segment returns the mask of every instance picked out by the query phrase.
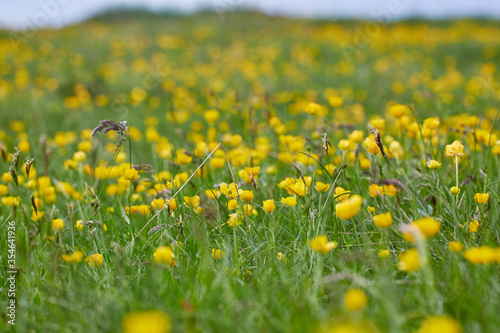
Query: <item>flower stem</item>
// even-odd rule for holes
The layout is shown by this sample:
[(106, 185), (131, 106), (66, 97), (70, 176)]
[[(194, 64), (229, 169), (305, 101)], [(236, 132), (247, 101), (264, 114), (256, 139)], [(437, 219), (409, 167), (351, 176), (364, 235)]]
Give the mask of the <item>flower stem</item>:
[[(459, 188), (458, 185), (459, 187), (458, 170), (458, 157), (459, 156), (455, 155), (455, 163), (456, 179), (456, 187)], [(455, 198), (456, 203), (458, 204), (458, 195), (456, 195)]]

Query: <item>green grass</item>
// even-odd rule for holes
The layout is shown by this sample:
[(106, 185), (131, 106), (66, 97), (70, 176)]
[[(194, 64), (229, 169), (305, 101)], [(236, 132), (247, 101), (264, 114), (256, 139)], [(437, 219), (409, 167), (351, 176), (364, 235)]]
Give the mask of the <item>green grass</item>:
[[(55, 190), (59, 182), (68, 182), (81, 198), (58, 191), (54, 203), (44, 194), (41, 221), (32, 220), (31, 196), (44, 190), (8, 182), (5, 197), (19, 196), (22, 201), (17, 207), (0, 205), (0, 230), (7, 230), (8, 221), (16, 220), (17, 326), (7, 326), (8, 283), (1, 285), (0, 331), (35, 332), (120, 332), (124, 315), (141, 310), (162, 310), (171, 317), (174, 332), (316, 332), (328, 325), (334, 331), (346, 323), (360, 323), (359, 332), (413, 332), (430, 316), (449, 315), (461, 324), (464, 332), (497, 332), (500, 326), (499, 233), (499, 188), (498, 149), (488, 147), (483, 135), (498, 132), (499, 71), (490, 71), (500, 52), (500, 24), (496, 21), (405, 21), (384, 26), (364, 44), (357, 39), (357, 31), (367, 29), (367, 22), (289, 19), (269, 17), (256, 13), (202, 13), (191, 16), (141, 14), (120, 16), (108, 14), (69, 28), (39, 31), (22, 44), (11, 44), (12, 32), (0, 31), (0, 59), (7, 65), (0, 68), (0, 140), (9, 155), (24, 140), (32, 147), (20, 155), (19, 176), (25, 176), (22, 163), (32, 156), (38, 176), (48, 175)], [(237, 182), (241, 181), (237, 171), (256, 164), (261, 167), (256, 188), (243, 182), (241, 188), (254, 191), (253, 207), (258, 214), (244, 217), (241, 203), (237, 211), (243, 222), (239, 227), (228, 227), (227, 197), (210, 200), (204, 192), (223, 182), (234, 182), (227, 163), (220, 170), (205, 164), (202, 177), (197, 175), (180, 190), (174, 215), (165, 209), (156, 216), (126, 213), (130, 205), (150, 204), (154, 197), (134, 186), (114, 195), (107, 192), (121, 174), (99, 179), (85, 170), (103, 163), (107, 165), (149, 164), (155, 173), (143, 172), (133, 186), (148, 178), (152, 188), (157, 182), (153, 174), (164, 170), (191, 175), (211, 151), (207, 149), (185, 166), (176, 162), (176, 148), (194, 153), (198, 142), (224, 143)], [(337, 148), (333, 155), (323, 152), (323, 132), (334, 147), (356, 128), (369, 133), (368, 121), (378, 114), (388, 123), (382, 137), (388, 151), (391, 139), (399, 142), (405, 154), (401, 158), (373, 156), (359, 143), (355, 162)], [(81, 131), (95, 128), (103, 119), (126, 121), (143, 135), (123, 142), (119, 156), (112, 151), (117, 138), (96, 134), (85, 160), (70, 171), (63, 166), (79, 148)], [(434, 143), (410, 135), (409, 126), (398, 126), (387, 108), (395, 103), (412, 105), (406, 112), (409, 122), (418, 122), (421, 132), (425, 118), (437, 115), (441, 120)], [(440, 233), (415, 245), (403, 239), (400, 227), (428, 215), (440, 221)], [(361, 211), (347, 221), (335, 216), (335, 187), (340, 186), (363, 197)], [(491, 263), (475, 265), (447, 248), (450, 241), (462, 242), (466, 249), (488, 244), (497, 251)], [(290, 194), (277, 185), (288, 176), (300, 180), (302, 176), (313, 178), (307, 194), (291, 209), (279, 201)], [(445, 146), (457, 139), (464, 143), (466, 155), (459, 164), (458, 175), (461, 191), (457, 201), (448, 191), (455, 183), (455, 164), (444, 156)], [(428, 263), (412, 274), (397, 270), (398, 255), (416, 246)], [(397, 196), (370, 197), (368, 186), (384, 179), (395, 179), (404, 184)], [(330, 109), (325, 118), (302, 112), (309, 101), (328, 106), (328, 94), (343, 97), (344, 107)], [(103, 266), (91, 267), (86, 262), (66, 263), (60, 256), (78, 250), (103, 254)], [(365, 308), (349, 312), (343, 302), (346, 290), (360, 288), (369, 296)], [(307, 241), (323, 234), (339, 244), (331, 253), (323, 254), (312, 251)], [(152, 255), (159, 245), (174, 248), (176, 267), (157, 264)], [(374, 206), (377, 214), (391, 212), (394, 225), (382, 230), (374, 225), (367, 207)], [(304, 144), (298, 149), (286, 146), (279, 130), (269, 124), (274, 115), (285, 125), (285, 132)], [(212, 139), (203, 112), (213, 108), (221, 113)], [(181, 204), (183, 196), (200, 196), (202, 213)], [(77, 137), (60, 146), (54, 140), (58, 132), (70, 132)], [(423, 157), (443, 162), (440, 169), (431, 170), (422, 166)], [(277, 209), (268, 215), (262, 208), (262, 201), (273, 198)], [(7, 252), (3, 250), (0, 261), (2, 282), (7, 276)], [(146, 93), (143, 101), (131, 101), (131, 91), (137, 87)], [(471, 233), (461, 226), (475, 219), (481, 223), (477, 232)], [(487, 205), (476, 204), (474, 194), (489, 192)], [(64, 220), (65, 227), (59, 234), (52, 229), (52, 219)], [(171, 153), (160, 157), (161, 140), (169, 140)], [(332, 186), (323, 194), (313, 188), (317, 180)], [(147, 128), (155, 127), (161, 139), (147, 140)], [(17, 132), (11, 127), (13, 119), (24, 121), (25, 129)], [(76, 220), (94, 221), (80, 232), (75, 226)], [(12, 161), (1, 159), (0, 173), (8, 172)], [(468, 114), (481, 118), (476, 126), (466, 125)], [(373, 166), (363, 170), (359, 162), (362, 154)], [(242, 135), (242, 142), (234, 145), (226, 135)], [(0, 238), (1, 249), (7, 249), (7, 231)], [(382, 259), (377, 254), (383, 249), (390, 250), (390, 258)], [(224, 251), (220, 259), (212, 258), (212, 248)], [(337, 165), (332, 175), (325, 174), (327, 164)], [(392, 88), (397, 81), (403, 83), (404, 91)], [(284, 160), (283, 152), (293, 152), (291, 161)], [(167, 200), (184, 182), (179, 183), (166, 196)], [(345, 46), (356, 51), (346, 58)], [(303, 153), (316, 156), (306, 162)], [(270, 149), (262, 149), (264, 136)], [(298, 160), (300, 171), (290, 162)], [(158, 125), (145, 124), (156, 118)], [(143, 233), (135, 237), (150, 219)], [(40, 144), (48, 137), (46, 149)], [(276, 173), (266, 171), (274, 165)]]

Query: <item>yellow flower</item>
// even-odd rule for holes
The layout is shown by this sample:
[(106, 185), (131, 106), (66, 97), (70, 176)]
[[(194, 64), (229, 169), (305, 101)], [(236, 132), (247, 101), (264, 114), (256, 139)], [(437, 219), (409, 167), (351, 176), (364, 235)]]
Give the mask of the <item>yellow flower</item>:
[(340, 218), (345, 219), (349, 219), (357, 215), (360, 210), (363, 200), (361, 196), (357, 194), (356, 194), (343, 201), (335, 206), (335, 215)]
[(84, 227), (84, 222), (82, 220), (78, 220), (75, 222), (75, 226), (77, 230), (82, 231)]
[(78, 162), (74, 160), (70, 159), (71, 160), (67, 160), (63, 161), (64, 168), (67, 170), (71, 170), (75, 169), (78, 165)]
[(344, 100), (342, 97), (336, 96), (330, 96), (329, 98), (328, 96), (328, 101), (329, 105), (335, 108), (340, 107), (343, 105)]
[(78, 146), (79, 152), (80, 150), (83, 154), (84, 153), (82, 160), (80, 160), (80, 162), (84, 160), (86, 156), (85, 157), (85, 153), (91, 152), (90, 151), (92, 147), (92, 142), (88, 140), (82, 140), (84, 141), (79, 142), (77, 148)]
[(489, 197), (489, 193), (476, 193), (474, 197), (475, 201), (480, 204), (486, 204), (488, 201)]
[(386, 249), (383, 249), (379, 251), (378, 256), (379, 258), (384, 259), (389, 258), (390, 256), (390, 251)]
[(391, 197), (394, 196), (398, 193), (398, 188), (392, 184), (388, 184), (390, 185), (385, 185), (383, 186), (384, 190), (384, 192), (386, 195)]
[(350, 194), (350, 192), (341, 187), (336, 187), (334, 194), (335, 200), (339, 202), (341, 202), (349, 198)]
[(403, 237), (408, 241), (415, 242), (415, 237), (423, 237), (423, 239), (434, 236), (439, 232), (440, 228), (440, 224), (436, 219), (429, 217), (425, 217), (412, 222), (404, 227), (402, 233)]
[(221, 183), (219, 188), (221, 192), (221, 193), (230, 198), (235, 199), (237, 196), (238, 186), (233, 183), (230, 183), (229, 185), (225, 183)]
[(81, 262), (81, 261), (83, 258), (84, 253), (82, 251), (78, 251), (78, 250), (71, 254), (66, 254), (61, 256), (63, 260), (69, 263)]
[(374, 128), (378, 128), (376, 129), (383, 130), (385, 127), (385, 119), (378, 117), (377, 118), (371, 119), (369, 123)]
[(285, 188), (290, 195), (299, 195), (297, 196), (304, 197), (307, 193), (307, 186), (302, 182), (297, 182), (293, 184), (285, 187)]
[(192, 155), (188, 153), (185, 149), (178, 149), (176, 153), (176, 162), (179, 164), (185, 165), (191, 163), (192, 159), (193, 159)]
[(398, 104), (394, 104), (396, 105), (392, 105), (389, 109), (390, 114), (396, 118), (399, 118), (404, 115), (407, 109), (407, 107), (406, 105)]
[(11, 206), (18, 205), (21, 201), (19, 197), (8, 196), (4, 196), (3, 198), (2, 196), (2, 204), (6, 206)]
[(369, 153), (375, 155), (379, 153), (380, 151), (380, 149), (378, 145), (375, 141), (370, 141), (367, 146), (366, 148)]
[(175, 198), (171, 199), (169, 200), (171, 201), (167, 201), (167, 203), (169, 207), (169, 209), (173, 211), (177, 209), (177, 203)]
[(249, 176), (251, 174), (254, 179), (257, 180), (260, 172), (260, 167), (258, 166), (254, 166), (256, 167), (245, 167), (245, 170)]
[(471, 233), (475, 233), (479, 229), (480, 223), (476, 220), (474, 220), (470, 222), (469, 221), (467, 231)]
[[(143, 215), (147, 215), (150, 214), (150, 207), (151, 206), (143, 204), (145, 205), (133, 205), (130, 210), (131, 215), (132, 214), (139, 213)], [(129, 210), (129, 207), (125, 207), (125, 209), (127, 212), (128, 214)]]
[(454, 196), (459, 194), (460, 192), (460, 188), (456, 187), (458, 186), (452, 186), (454, 187), (450, 188), (450, 194), (454, 195)]
[(216, 190), (208, 189), (210, 190), (205, 190), (205, 193), (209, 199), (214, 200), (217, 198), (219, 198), (221, 193), (219, 192), (221, 191)]
[(133, 169), (127, 169), (124, 171), (123, 178), (130, 181), (133, 181), (139, 178), (139, 175), (137, 170), (132, 168)]
[(183, 198), (186, 206), (191, 208), (195, 208), (199, 205), (200, 201), (200, 197), (198, 196), (188, 197), (190, 196), (184, 196)]
[(435, 160), (431, 160), (427, 162), (427, 167), (430, 169), (435, 170), (433, 169), (437, 169), (443, 165), (439, 162)]
[(445, 152), (445, 156), (451, 158), (460, 157), (464, 156), (464, 146), (457, 140), (455, 140), (451, 145), (447, 145), (446, 148)]
[(271, 213), (275, 210), (275, 206), (276, 207), (273, 199), (271, 199), (263, 201), (263, 208), (267, 213)]
[(174, 254), (171, 248), (166, 246), (161, 246), (157, 248), (156, 248), (153, 255), (155, 262), (168, 265), (169, 267), (173, 267), (176, 265), (175, 258)]
[(423, 125), (424, 127), (433, 130), (431, 129), (436, 129), (439, 125), (440, 124), (440, 120), (439, 117), (435, 116), (437, 117), (433, 117), (427, 118), (425, 119)]
[(383, 187), (376, 184), (372, 184), (369, 186), (369, 190), (370, 196), (374, 197), (381, 196), (384, 194), (384, 189)]
[(459, 242), (453, 241), (449, 243), (448, 246), (451, 252), (459, 252), (463, 249), (464, 245)]
[(222, 250), (218, 249), (212, 249), (211, 254), (214, 259), (220, 259), (221, 257), (224, 253)]
[(384, 214), (380, 214), (373, 216), (373, 221), (376, 226), (380, 228), (386, 228), (391, 226), (392, 224), (392, 216), (390, 212), (388, 212)]
[(36, 214), (33, 210), (31, 217), (32, 220), (36, 222), (39, 221), (44, 214), (44, 212), (38, 211)]
[(329, 190), (330, 186), (330, 184), (326, 184), (322, 182), (318, 181), (315, 185), (315, 189), (319, 192), (325, 192)]
[(1, 196), (5, 196), (8, 192), (8, 186), (6, 185), (2, 185), (4, 184), (0, 185), (0, 194)]
[(287, 263), (287, 259), (286, 258), (282, 252), (278, 252), (277, 255), (277, 259), (282, 263)]
[(4, 183), (8, 183), (13, 181), (12, 177), (9, 172), (6, 172), (2, 174), (2, 180)]
[(363, 141), (363, 137), (364, 135), (362, 131), (358, 130), (354, 130), (353, 132), (349, 134), (349, 140), (355, 143), (359, 143)]
[(219, 168), (223, 167), (226, 161), (224, 158), (220, 157), (215, 157), (210, 160), (210, 165), (214, 168)]
[(237, 208), (238, 204), (238, 202), (234, 199), (232, 199), (228, 201), (228, 208), (229, 210), (233, 210)]
[(87, 262), (89, 266), (95, 267), (100, 266), (103, 264), (103, 256), (100, 254), (96, 253), (91, 255), (86, 258), (85, 257), (85, 262)]
[(282, 196), (281, 203), (282, 203), (290, 207), (294, 207), (297, 203), (297, 201), (295, 197), (291, 196), (290, 197), (284, 198)]
[(488, 246), (482, 246), (478, 247), (474, 247), (467, 250), (463, 252), (463, 255), (465, 259), (474, 264), (487, 264), (495, 260), (496, 255), (494, 249)]
[(236, 226), (241, 225), (242, 222), (240, 217), (239, 217), (237, 213), (231, 213), (233, 214), (229, 214), (229, 218), (227, 222), (228, 225), (232, 227)]
[(251, 204), (246, 204), (243, 206), (244, 212), (248, 215), (253, 215), (254, 212), (253, 207)]
[(22, 141), (18, 143), (18, 148), (21, 153), (25, 153), (29, 152), (30, 148), (30, 143), (27, 141)]
[(398, 268), (400, 271), (409, 272), (413, 272), (419, 270), (423, 262), (420, 257), (418, 252), (417, 249), (411, 249), (406, 251), (399, 256)]
[(367, 296), (365, 292), (359, 289), (350, 289), (345, 293), (344, 298), (344, 304), (346, 308), (350, 311), (355, 311), (361, 309), (366, 306), (367, 300), (368, 300)]
[(317, 252), (325, 254), (336, 248), (337, 244), (338, 243), (334, 241), (328, 242), (327, 235), (320, 235), (315, 238), (311, 240), (307, 241), (311, 249)]
[(253, 191), (245, 190), (241, 192), (240, 195), (241, 200), (248, 202), (252, 201), (252, 200), (254, 197)]
[(209, 110), (204, 112), (204, 117), (207, 122), (207, 123), (212, 124), (216, 122), (218, 120), (219, 116), (219, 112), (216, 110)]
[(64, 221), (61, 219), (55, 219), (53, 220), (52, 221), (52, 226), (53, 230), (57, 232), (63, 230), (64, 226)]
[(321, 105), (314, 103), (311, 102), (306, 106), (305, 111), (306, 112), (310, 114), (315, 115), (319, 113), (320, 113), (321, 109)]
[(350, 146), (350, 141), (345, 139), (341, 139), (338, 144), (338, 148), (343, 151), (345, 151), (349, 150)]
[(125, 316), (122, 321), (122, 325), (123, 333), (170, 333), (172, 329), (171, 320), (169, 316), (165, 313), (161, 311), (155, 310), (150, 311), (142, 311), (130, 313)]
[(151, 203), (151, 205), (154, 209), (158, 210), (162, 208), (165, 204), (165, 200), (163, 199), (154, 199)]
[(462, 333), (462, 328), (459, 322), (451, 317), (446, 315), (440, 316), (433, 316), (427, 317), (416, 332), (417, 333)]

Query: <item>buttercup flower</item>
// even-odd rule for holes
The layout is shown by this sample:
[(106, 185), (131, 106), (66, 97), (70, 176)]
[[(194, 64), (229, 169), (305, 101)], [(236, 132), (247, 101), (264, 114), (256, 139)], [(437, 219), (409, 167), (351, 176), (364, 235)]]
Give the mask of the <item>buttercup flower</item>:
[(84, 253), (81, 251), (78, 250), (71, 254), (65, 254), (61, 256), (62, 259), (67, 262), (70, 263), (80, 262), (83, 258)]
[(451, 252), (459, 252), (463, 249), (464, 245), (459, 242), (453, 241), (449, 243), (448, 246)]
[(425, 239), (431, 237), (435, 235), (439, 232), (440, 228), (440, 223), (433, 218), (429, 217), (425, 217), (417, 220), (407, 225), (402, 228), (402, 234), (405, 239), (411, 242), (415, 242), (416, 237), (422, 236)]
[(127, 169), (124, 171), (123, 178), (130, 181), (133, 181), (139, 178), (139, 175), (137, 170), (132, 168), (133, 169)]
[(345, 219), (349, 219), (355, 216), (359, 213), (363, 200), (361, 196), (356, 194), (349, 198), (339, 203), (335, 207), (335, 215), (340, 218)]
[(446, 146), (445, 155), (445, 156), (450, 158), (463, 157), (464, 155), (464, 146), (457, 140), (456, 140), (451, 144)]
[(337, 242), (333, 241), (328, 242), (327, 236), (325, 235), (320, 235), (315, 238), (311, 240), (307, 241), (311, 249), (317, 252), (322, 253), (324, 254), (329, 252), (334, 249), (337, 245)]
[(451, 317), (446, 315), (440, 316), (433, 316), (427, 317), (416, 332), (417, 333), (462, 333), (462, 328), (459, 322)]
[(380, 214), (373, 216), (373, 221), (376, 226), (380, 228), (386, 228), (391, 226), (392, 224), (392, 216), (390, 212), (386, 212), (388, 213)]
[(171, 248), (166, 246), (163, 246), (156, 248), (153, 255), (154, 259), (157, 263), (164, 264), (168, 265), (168, 266), (172, 267), (176, 265), (175, 258), (174, 254)]
[(282, 198), (280, 202), (290, 207), (294, 207), (297, 203), (297, 201), (295, 197), (288, 197), (286, 198)]
[(475, 201), (480, 204), (486, 204), (488, 201), (489, 197), (489, 193), (476, 193), (474, 197)]
[(86, 258), (85, 257), (85, 262), (87, 262), (89, 266), (96, 267), (101, 266), (103, 263), (103, 256), (100, 254), (96, 253), (91, 255)]
[(382, 259), (386, 259), (390, 257), (390, 251), (386, 249), (383, 249), (378, 252), (378, 257)]
[(253, 192), (248, 190), (245, 190), (241, 192), (240, 195), (241, 200), (248, 202), (252, 201), (252, 200), (254, 196)]
[(350, 194), (350, 193), (341, 187), (336, 187), (335, 189), (334, 196), (336, 201), (341, 202), (349, 198)]
[(63, 230), (64, 226), (64, 221), (61, 219), (55, 219), (53, 220), (52, 221), (52, 226), (53, 230), (57, 232)]
[(365, 292), (359, 289), (350, 289), (345, 293), (344, 298), (344, 304), (346, 308), (350, 311), (355, 311), (361, 309), (366, 306), (368, 300), (367, 296)]
[(190, 196), (184, 196), (183, 198), (186, 206), (192, 208), (196, 208), (200, 203), (200, 197), (198, 196), (188, 197)]
[(469, 222), (467, 227), (467, 231), (471, 233), (475, 233), (479, 229), (480, 223), (476, 220), (472, 220), (474, 221)]
[(441, 167), (441, 163), (435, 160), (430, 160), (427, 162), (427, 166), (428, 168), (434, 170), (432, 169), (437, 169)]
[(454, 187), (450, 188), (450, 194), (454, 195), (454, 196), (459, 194), (460, 192), (460, 188), (456, 187), (458, 186), (452, 186)]
[(463, 253), (464, 258), (468, 260), (470, 262), (474, 264), (486, 264), (491, 263), (494, 259), (495, 261), (495, 250), (492, 248), (488, 246), (481, 246), (479, 247), (475, 247), (465, 250)]
[(375, 184), (371, 184), (369, 187), (369, 192), (372, 197), (375, 197), (380, 196), (384, 194), (384, 189), (382, 186)]
[(272, 213), (275, 209), (276, 206), (273, 199), (270, 199), (263, 202), (263, 209), (268, 213)]
[(222, 250), (218, 249), (212, 249), (211, 254), (214, 259), (220, 259), (223, 254), (224, 254)]
[(171, 333), (171, 320), (169, 316), (162, 311), (153, 310), (151, 311), (145, 311), (133, 312), (128, 314), (123, 318), (122, 323), (122, 327), (123, 333)]
[(411, 249), (406, 251), (399, 256), (398, 268), (400, 271), (409, 272), (413, 272), (419, 270), (423, 263), (417, 250), (418, 249)]
[(330, 184), (326, 184), (322, 182), (318, 181), (317, 183), (316, 181), (315, 189), (319, 192), (327, 192), (329, 190), (330, 186)]

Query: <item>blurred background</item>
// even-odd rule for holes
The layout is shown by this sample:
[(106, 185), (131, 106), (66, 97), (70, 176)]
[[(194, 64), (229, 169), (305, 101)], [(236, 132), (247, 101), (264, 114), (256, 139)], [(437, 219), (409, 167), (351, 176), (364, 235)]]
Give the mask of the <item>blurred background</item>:
[(348, 2), (341, 0), (312, 0), (308, 1), (294, 0), (187, 0), (180, 1), (168, 0), (88, 0), (84, 1), (68, 0), (25, 0), (17, 2), (11, 2), (0, 11), (0, 26), (21, 29), (28, 27), (59, 27), (77, 23), (108, 10), (125, 7), (134, 8), (140, 8), (155, 11), (169, 11), (185, 13), (191, 13), (202, 10), (222, 12), (238, 9), (248, 9), (261, 11), (267, 14), (288, 16), (311, 17), (357, 18), (380, 20), (385, 18), (384, 11), (392, 8), (390, 20), (397, 20), (410, 17), (417, 17), (438, 19), (445, 18), (479, 17), (500, 18), (500, 1), (490, 0), (391, 0), (359, 0)]

